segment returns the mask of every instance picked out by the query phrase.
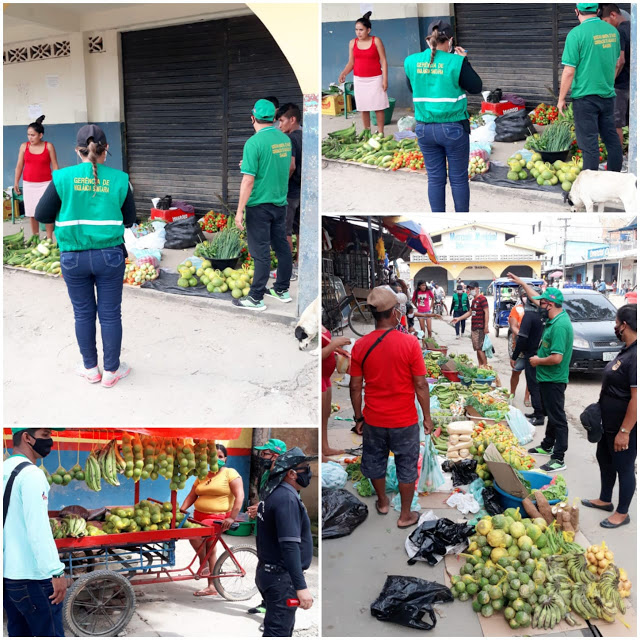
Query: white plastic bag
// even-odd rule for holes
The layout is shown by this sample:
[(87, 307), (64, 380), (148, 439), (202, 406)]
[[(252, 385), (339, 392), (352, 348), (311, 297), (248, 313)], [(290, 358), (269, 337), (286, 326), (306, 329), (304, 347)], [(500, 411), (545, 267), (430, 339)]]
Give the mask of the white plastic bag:
[(463, 515), (470, 513), (476, 513), (480, 510), (480, 506), (472, 494), (458, 492), (452, 494), (446, 502), (448, 506), (457, 508)]
[(129, 251), (136, 249), (149, 249), (160, 250), (164, 248), (166, 238), (165, 223), (158, 221), (153, 221), (152, 224), (155, 230), (154, 232), (137, 238), (131, 229), (125, 229), (124, 236), (124, 241), (126, 246)]
[(399, 119), (397, 125), (399, 131), (405, 131), (409, 130), (411, 131), (415, 131), (416, 123), (417, 123), (416, 119), (412, 116), (404, 116)]
[(331, 461), (326, 463), (321, 463), (322, 489), (341, 489), (346, 485), (348, 477), (347, 472), (336, 462)]
[(516, 407), (511, 406), (507, 418), (508, 425), (521, 446), (529, 443), (533, 440), (535, 433), (535, 427), (529, 422), (521, 411)]
[(495, 130), (495, 124), (492, 123), (491, 125), (486, 125), (475, 129), (471, 131), (470, 138), (470, 142), (485, 143), (490, 143), (494, 142), (496, 133)]

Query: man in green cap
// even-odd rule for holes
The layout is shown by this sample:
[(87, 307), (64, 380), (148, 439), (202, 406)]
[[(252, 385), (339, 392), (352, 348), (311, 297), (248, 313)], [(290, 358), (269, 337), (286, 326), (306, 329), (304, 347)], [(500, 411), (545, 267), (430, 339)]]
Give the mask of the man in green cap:
[(8, 636), (13, 637), (64, 637), (62, 610), (67, 584), (64, 574), (65, 565), (60, 561), (49, 523), (48, 504), (49, 484), (43, 472), (36, 464), (37, 459), (47, 457), (53, 446), (51, 432), (63, 429), (37, 428), (12, 428), (13, 440), (12, 455), (3, 463), (3, 535), (3, 604), (7, 618)]
[(569, 380), (569, 368), (573, 350), (573, 330), (570, 318), (563, 308), (564, 296), (558, 288), (547, 287), (542, 295), (537, 295), (534, 288), (509, 272), (508, 276), (524, 288), (528, 298), (539, 307), (542, 318), (546, 321), (537, 355), (529, 359), (530, 365), (536, 368), (536, 377), (539, 387), (543, 410), (547, 417), (547, 424), (544, 438), (539, 446), (529, 449), (529, 453), (540, 455), (551, 455), (548, 463), (539, 468), (546, 472), (556, 472), (566, 468), (564, 456), (568, 447), (568, 424), (564, 406), (566, 386)]
[[(243, 222), (246, 207), (247, 242), (250, 254), (254, 261), (254, 278), (248, 295), (234, 301), (235, 305), (248, 310), (264, 311), (266, 307), (262, 299), (266, 293), (273, 299), (287, 303), (292, 301), (288, 291), (292, 272), (292, 256), (286, 234), (286, 217), (288, 186), (290, 173), (292, 144), (290, 138), (274, 126), (276, 108), (270, 100), (262, 99), (256, 102), (250, 118), (256, 133), (245, 143), (241, 165), (242, 179), (235, 223), (240, 230), (244, 229)], [(275, 251), (278, 262), (277, 276), (273, 288), (267, 290), (271, 264), (270, 253), (271, 246)]]
[(620, 56), (620, 39), (617, 29), (598, 17), (598, 3), (577, 3), (576, 13), (580, 24), (568, 33), (562, 58), (563, 70), (557, 107), (562, 115), (565, 111), (567, 94), (571, 91), (577, 144), (583, 153), (583, 169), (597, 171), (600, 163), (599, 146), (599, 135), (608, 151), (607, 170), (620, 172), (622, 165), (622, 146), (616, 130), (615, 113), (616, 92), (614, 87), (617, 63)]

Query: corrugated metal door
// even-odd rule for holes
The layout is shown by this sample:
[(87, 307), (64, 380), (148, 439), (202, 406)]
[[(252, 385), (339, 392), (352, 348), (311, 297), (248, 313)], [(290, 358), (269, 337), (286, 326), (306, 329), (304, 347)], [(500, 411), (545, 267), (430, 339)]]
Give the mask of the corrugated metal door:
[(123, 33), (122, 38), (127, 169), (134, 187), (137, 211), (144, 216), (149, 213), (151, 198), (171, 194), (174, 200), (188, 201), (201, 215), (210, 209), (221, 210), (218, 193), (234, 208), (238, 195), (240, 177), (239, 166), (244, 142), (254, 133), (249, 119), (254, 100), (274, 94), (282, 103), (292, 101), (302, 106), (300, 89), (290, 65), (269, 32), (256, 16), (241, 17)]

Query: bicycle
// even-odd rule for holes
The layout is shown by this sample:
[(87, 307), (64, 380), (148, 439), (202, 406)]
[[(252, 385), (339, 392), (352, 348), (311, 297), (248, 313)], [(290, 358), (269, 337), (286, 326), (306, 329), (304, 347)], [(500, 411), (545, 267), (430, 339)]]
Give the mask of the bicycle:
[(434, 308), (433, 313), (434, 313), (438, 315), (445, 315), (445, 309), (443, 301), (439, 300), (437, 300), (434, 305)]
[(351, 292), (340, 299), (337, 304), (337, 310), (341, 317), (343, 312), (347, 307), (349, 310), (347, 320), (349, 326), (353, 333), (360, 337), (363, 337), (375, 329), (375, 320), (367, 304), (357, 298), (353, 292), (354, 286), (350, 284)]

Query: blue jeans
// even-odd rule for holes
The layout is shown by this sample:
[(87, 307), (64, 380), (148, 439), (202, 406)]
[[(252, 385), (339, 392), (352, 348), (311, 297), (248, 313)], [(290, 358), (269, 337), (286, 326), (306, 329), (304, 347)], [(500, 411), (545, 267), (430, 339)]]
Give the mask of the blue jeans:
[(65, 637), (62, 615), (63, 603), (53, 605), (49, 599), (53, 592), (53, 587), (51, 579), (43, 580), (12, 580), (4, 578), (3, 583), (3, 605), (6, 613), (8, 633), (10, 637)]
[(418, 123), (415, 128), (418, 144), (423, 155), (428, 178), (428, 195), (431, 212), (445, 212), (445, 194), (447, 178), (447, 161), (449, 179), (456, 212), (469, 212), (470, 192), (468, 174), (468, 168), (470, 144), (469, 137), (461, 124), (457, 122), (450, 123)]
[(104, 356), (104, 371), (115, 371), (119, 368), (122, 337), (121, 307), (125, 266), (124, 250), (120, 247), (109, 248), (71, 252), (62, 252), (61, 257), (61, 268), (74, 311), (76, 336), (85, 368), (89, 369), (98, 366), (96, 342), (96, 311), (100, 322)]

